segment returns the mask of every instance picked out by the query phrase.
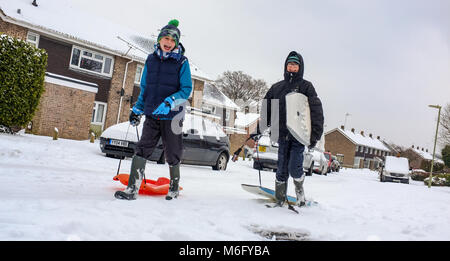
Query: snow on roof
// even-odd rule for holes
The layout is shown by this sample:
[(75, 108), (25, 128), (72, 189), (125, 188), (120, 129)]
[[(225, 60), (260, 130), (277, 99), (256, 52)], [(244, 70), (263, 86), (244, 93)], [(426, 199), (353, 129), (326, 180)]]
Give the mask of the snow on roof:
[(239, 110), (240, 108), (229, 98), (218, 89), (214, 84), (206, 82), (204, 86), (203, 93), (203, 101), (209, 104), (227, 108)]
[(339, 131), (341, 133), (349, 139), (354, 143), (358, 145), (365, 146), (371, 148), (373, 148), (384, 151), (390, 151), (390, 149), (380, 140), (372, 138), (368, 136), (364, 136), (359, 133), (355, 133), (349, 130), (343, 130), (340, 128), (335, 128), (335, 129), (328, 132), (329, 133), (334, 131), (335, 130)]
[[(31, 0), (0, 0), (0, 8), (6, 16), (5, 18), (0, 11), (0, 17), (5, 21), (29, 28), (39, 33), (54, 37), (61, 38), (74, 43), (84, 45), (91, 48), (96, 48), (113, 55), (124, 56), (144, 63), (149, 53), (154, 51), (155, 40), (147, 37), (142, 33), (134, 31), (121, 25), (84, 11), (74, 3), (74, 0), (39, 0), (37, 7), (33, 6)], [(205, 80), (211, 79), (195, 65), (190, 62), (192, 76)]]
[[(431, 153), (424, 151), (421, 150), (416, 148), (412, 148), (412, 150), (422, 157), (422, 158), (427, 160), (431, 160), (433, 159), (433, 155)], [(437, 163), (439, 163), (443, 164), (444, 162), (440, 159), (435, 156), (434, 159)]]
[(257, 121), (260, 117), (260, 115), (255, 113), (248, 113), (246, 114), (242, 112), (237, 112), (235, 122), (235, 126), (240, 127), (246, 127), (252, 124)]

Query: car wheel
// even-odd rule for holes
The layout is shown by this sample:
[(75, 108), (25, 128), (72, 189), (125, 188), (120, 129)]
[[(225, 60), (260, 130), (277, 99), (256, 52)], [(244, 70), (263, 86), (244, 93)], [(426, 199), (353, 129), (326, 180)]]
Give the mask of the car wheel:
[(160, 157), (158, 161), (157, 160), (157, 164), (165, 164), (165, 156), (164, 152), (163, 152)]
[(215, 165), (211, 167), (214, 169), (212, 170), (218, 170), (218, 171), (222, 170), (226, 170), (228, 158), (226, 154), (227, 153), (221, 153), (218, 158)]

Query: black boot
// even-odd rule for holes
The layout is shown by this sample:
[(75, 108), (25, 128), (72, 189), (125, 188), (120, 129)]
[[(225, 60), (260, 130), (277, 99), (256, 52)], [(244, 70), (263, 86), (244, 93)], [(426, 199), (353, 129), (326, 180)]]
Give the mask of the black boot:
[(296, 205), (300, 207), (303, 206), (305, 206), (306, 202), (303, 186), (305, 176), (303, 175), (302, 177), (297, 179), (293, 179), (295, 187), (295, 190), (297, 198)]
[(283, 206), (286, 201), (287, 186), (287, 182), (285, 181), (280, 181), (276, 180), (275, 183), (275, 189), (276, 205), (281, 206)]
[(167, 194), (165, 199), (168, 200), (170, 200), (174, 198), (177, 198), (179, 194), (179, 189), (180, 169), (180, 164), (176, 164), (178, 165), (170, 166), (169, 165), (170, 171), (170, 185), (168, 194)]
[(123, 191), (118, 191), (115, 193), (115, 197), (119, 199), (134, 200), (136, 199), (139, 191), (144, 174), (145, 170), (146, 159), (136, 155), (134, 156), (133, 156), (128, 184), (127, 188)]

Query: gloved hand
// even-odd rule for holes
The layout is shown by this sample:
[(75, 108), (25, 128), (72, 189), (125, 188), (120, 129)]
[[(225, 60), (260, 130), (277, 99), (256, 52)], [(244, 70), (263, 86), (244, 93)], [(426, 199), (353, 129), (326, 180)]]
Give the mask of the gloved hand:
[(132, 110), (131, 110), (129, 118), (130, 124), (135, 127), (136, 125), (137, 127), (140, 123), (141, 118), (141, 114), (138, 114), (136, 113)]
[(157, 115), (167, 115), (173, 107), (174, 105), (174, 101), (171, 97), (167, 97), (154, 111), (152, 114)]
[(249, 138), (255, 140), (255, 141), (259, 139), (261, 135), (262, 134), (255, 133), (253, 133), (249, 135)]
[(308, 149), (310, 149), (310, 150), (314, 148), (316, 146), (317, 142), (316, 140), (311, 140), (310, 143), (310, 145), (308, 145)]

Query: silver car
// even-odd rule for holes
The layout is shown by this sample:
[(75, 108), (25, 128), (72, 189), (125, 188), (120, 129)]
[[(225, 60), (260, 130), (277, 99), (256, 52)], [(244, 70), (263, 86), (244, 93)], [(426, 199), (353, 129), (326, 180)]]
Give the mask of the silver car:
[[(277, 169), (278, 155), (278, 143), (271, 141), (269, 135), (263, 135), (256, 143), (252, 156), (253, 160), (253, 168), (258, 169), (263, 169), (265, 168), (272, 169), (275, 173)], [(303, 164), (303, 168), (307, 176), (311, 176), (313, 169), (314, 165), (313, 156), (313, 151), (309, 151), (306, 147), (303, 156), (304, 159)]]

